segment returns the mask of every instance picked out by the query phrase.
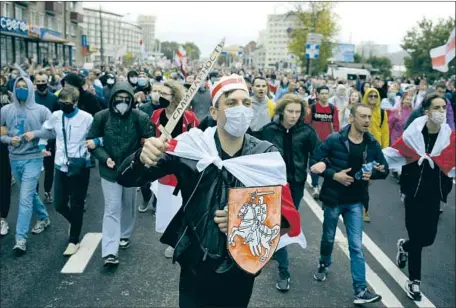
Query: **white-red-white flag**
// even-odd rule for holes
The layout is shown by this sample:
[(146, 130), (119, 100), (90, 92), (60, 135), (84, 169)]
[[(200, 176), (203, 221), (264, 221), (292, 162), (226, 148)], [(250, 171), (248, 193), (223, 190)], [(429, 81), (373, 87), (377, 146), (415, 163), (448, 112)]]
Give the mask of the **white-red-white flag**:
[(175, 57), (175, 61), (176, 65), (180, 67), (186, 64), (186, 57), (187, 59), (185, 48), (184, 50), (183, 46), (180, 46), (176, 53)]
[(147, 54), (145, 48), (145, 46), (143, 40), (140, 40), (140, 47), (142, 58), (143, 59), (147, 59)]
[(432, 65), (433, 69), (443, 72), (448, 72), (448, 63), (455, 58), (455, 51), (456, 31), (456, 27), (451, 33), (449, 38), (446, 44), (432, 49), (430, 51), (430, 56), (432, 60)]

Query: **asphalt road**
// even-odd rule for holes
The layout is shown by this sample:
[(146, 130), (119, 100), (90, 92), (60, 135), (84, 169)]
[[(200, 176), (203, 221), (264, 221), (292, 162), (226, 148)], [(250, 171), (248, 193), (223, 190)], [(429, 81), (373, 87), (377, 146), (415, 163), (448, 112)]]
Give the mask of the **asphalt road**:
[[(164, 257), (165, 246), (159, 242), (160, 235), (154, 231), (155, 217), (151, 212), (139, 213), (130, 248), (120, 252), (120, 264), (116, 272), (106, 271), (103, 266), (99, 244), (82, 274), (64, 274), (60, 272), (68, 260), (62, 254), (66, 246), (68, 223), (48, 204), (51, 226), (42, 234), (29, 236), (26, 254), (18, 259), (12, 252), (18, 204), (18, 186), (12, 187), (12, 202), (9, 217), (10, 233), (1, 239), (0, 262), (0, 307), (178, 307), (178, 283), (179, 267)], [(309, 246), (304, 250), (296, 245), (289, 247), (290, 269), (292, 274), (291, 287), (289, 293), (280, 293), (274, 288), (278, 275), (276, 261), (271, 261), (256, 280), (250, 307), (353, 307), (349, 257), (342, 250), (347, 241), (342, 240), (336, 241), (330, 275), (324, 283), (313, 281), (312, 275), (317, 266), (321, 233), (321, 223), (316, 214), (315, 208), (303, 201), (300, 209), (303, 229)], [(433, 246), (423, 250), (423, 274), (422, 291), (436, 307), (455, 307), (455, 200), (453, 191), (441, 219), (437, 238)], [(397, 187), (392, 178), (374, 184), (371, 188), (371, 211), (372, 223), (365, 226), (365, 232), (389, 259), (394, 261), (397, 237), (406, 237), (404, 222), (404, 208), (398, 196)], [(93, 170), (87, 199), (88, 207), (84, 217), (83, 234), (91, 232), (100, 233), (103, 213), (103, 199), (98, 171)], [(407, 298), (400, 285), (394, 280), (390, 270), (386, 270), (378, 256), (366, 250), (366, 263), (386, 286), (403, 307), (416, 307), (415, 303)], [(371, 305), (377, 307), (391, 306), (381, 302)], [(377, 289), (379, 285), (377, 280), (373, 280), (372, 288)], [(138, 204), (143, 199), (138, 192)], [(338, 225), (344, 233), (343, 223)]]

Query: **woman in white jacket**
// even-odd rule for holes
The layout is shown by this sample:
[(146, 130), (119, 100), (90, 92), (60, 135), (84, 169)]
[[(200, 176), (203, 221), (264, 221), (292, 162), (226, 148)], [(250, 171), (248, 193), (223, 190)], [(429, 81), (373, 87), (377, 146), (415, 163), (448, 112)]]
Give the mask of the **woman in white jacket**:
[[(88, 113), (77, 108), (77, 103), (79, 99), (79, 93), (77, 89), (71, 88), (63, 88), (59, 95), (59, 103), (61, 110), (55, 112), (51, 115), (50, 119), (43, 124), (41, 130), (27, 133), (24, 136), (28, 142), (36, 138), (41, 138), (40, 145), (43, 145), (42, 150), (45, 156), (49, 155), (44, 147), (47, 139), (56, 139), (55, 169), (54, 188), (54, 205), (57, 211), (67, 219), (70, 224), (69, 237), (69, 243), (67, 248), (64, 253), (65, 256), (73, 255), (79, 249), (80, 235), (82, 227), (84, 206), (84, 202), (87, 192), (90, 174), (89, 170), (90, 166), (90, 156), (86, 144), (86, 136), (94, 118)], [(67, 204), (70, 200), (70, 206)]]

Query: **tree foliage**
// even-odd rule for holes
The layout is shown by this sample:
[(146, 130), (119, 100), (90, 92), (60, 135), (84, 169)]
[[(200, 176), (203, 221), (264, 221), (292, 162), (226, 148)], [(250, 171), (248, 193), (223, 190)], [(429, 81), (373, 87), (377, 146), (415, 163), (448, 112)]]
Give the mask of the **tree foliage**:
[(179, 47), (182, 45), (184, 49), (185, 49), (187, 54), (187, 58), (190, 60), (199, 60), (200, 58), (201, 53), (199, 48), (195, 43), (191, 42), (187, 42), (184, 44), (179, 43), (174, 41), (165, 41), (161, 43), (161, 51), (167, 59), (171, 60), (174, 59), (174, 58)]
[(409, 30), (403, 38), (403, 42), (401, 46), (404, 51), (408, 52), (410, 56), (404, 58), (404, 63), (409, 77), (426, 74), (427, 77), (434, 80), (440, 77), (447, 77), (452, 74), (454, 74), (454, 61), (449, 65), (450, 69), (448, 73), (444, 74), (438, 71), (432, 69), (432, 65), (430, 55), (429, 53), (431, 49), (445, 44), (447, 41), (451, 32), (455, 27), (455, 20), (452, 16), (447, 19), (441, 19), (436, 23), (424, 18), (413, 28)]
[(133, 64), (134, 60), (134, 56), (132, 52), (127, 52), (127, 53), (123, 55), (122, 60), (123, 65), (127, 66), (131, 66)]
[(337, 16), (334, 12), (335, 2), (301, 2), (295, 4), (295, 9), (287, 14), (290, 16), (296, 16), (299, 21), (299, 26), (290, 33), (291, 42), (289, 46), (290, 51), (296, 55), (302, 68), (305, 68), (306, 62), (305, 56), (307, 37), (308, 33), (318, 33), (322, 35), (322, 41), (320, 45), (320, 51), (319, 60), (311, 60), (311, 74), (317, 74), (323, 72), (327, 69), (327, 61), (332, 55), (332, 51), (334, 47), (334, 36), (338, 33)]
[(368, 59), (367, 58), (367, 63), (372, 65), (372, 67), (379, 70), (379, 74), (384, 78), (392, 76), (391, 75), (392, 63), (390, 59), (388, 57), (384, 56), (373, 56)]
[(359, 53), (355, 53), (354, 56), (354, 63), (364, 63), (365, 60), (364, 59)]

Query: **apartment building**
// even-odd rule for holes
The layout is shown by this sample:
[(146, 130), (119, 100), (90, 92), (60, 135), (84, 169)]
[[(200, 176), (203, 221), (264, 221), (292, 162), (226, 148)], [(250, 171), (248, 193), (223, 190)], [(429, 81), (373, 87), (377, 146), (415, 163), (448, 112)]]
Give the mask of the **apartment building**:
[(265, 66), (267, 67), (279, 65), (281, 63), (290, 63), (290, 52), (288, 47), (291, 42), (289, 35), (289, 32), (299, 27), (299, 21), (296, 16), (287, 14), (277, 14), (275, 15), (268, 15), (267, 21), (266, 34), (265, 36), (263, 32), (260, 40), (264, 40), (265, 58)]
[(0, 62), (1, 66), (13, 63), (23, 64), (25, 57), (34, 58), (37, 63), (43, 65), (51, 64), (58, 65), (71, 65), (79, 63), (83, 60), (81, 53), (81, 30), (79, 25), (83, 22), (82, 7), (81, 2), (73, 1), (49, 1), (45, 2), (19, 1), (1, 1), (0, 40)]
[(138, 18), (138, 24), (142, 29), (142, 36), (145, 47), (146, 52), (149, 56), (153, 53), (158, 51), (158, 46), (157, 42), (155, 38), (155, 33), (156, 17), (151, 15), (139, 15)]
[(83, 25), (83, 31), (87, 36), (87, 40), (90, 47), (91, 57), (91, 61), (95, 63), (112, 63), (117, 61), (126, 53), (131, 52), (137, 58), (140, 54), (140, 41), (142, 38), (142, 28), (138, 25), (127, 22), (123, 20), (124, 15), (106, 11), (101, 8), (97, 9), (83, 7), (83, 11), (85, 18)]

